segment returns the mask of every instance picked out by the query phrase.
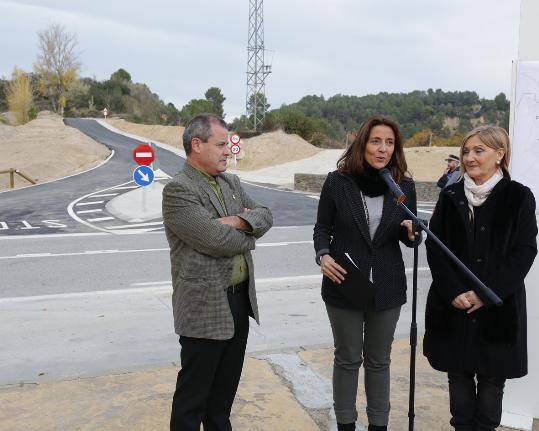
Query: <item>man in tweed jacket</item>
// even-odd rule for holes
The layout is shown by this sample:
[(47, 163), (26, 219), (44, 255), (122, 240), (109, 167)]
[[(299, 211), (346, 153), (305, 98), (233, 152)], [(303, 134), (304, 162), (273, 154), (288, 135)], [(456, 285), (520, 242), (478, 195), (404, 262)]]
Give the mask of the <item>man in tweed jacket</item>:
[(170, 246), (171, 268), (173, 288), (172, 300), (175, 330), (180, 337), (181, 351), (181, 366), (172, 405), (171, 430), (199, 430), (202, 422), (205, 431), (220, 430), (231, 430), (230, 413), (241, 374), (249, 328), (248, 315), (258, 321), (258, 315), (251, 250), (255, 249), (255, 241), (272, 227), (272, 216), (269, 209), (253, 201), (243, 189), (237, 176), (225, 174), (229, 153), (226, 123), (215, 115), (203, 114), (192, 119), (184, 131), (183, 142), (187, 156), (185, 167), (163, 189), (163, 216), (166, 235)]

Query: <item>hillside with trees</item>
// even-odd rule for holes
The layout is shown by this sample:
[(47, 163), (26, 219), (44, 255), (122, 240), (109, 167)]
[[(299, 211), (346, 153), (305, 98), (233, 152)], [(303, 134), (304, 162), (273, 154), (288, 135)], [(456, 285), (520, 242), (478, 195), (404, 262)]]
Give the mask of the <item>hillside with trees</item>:
[(325, 145), (334, 141), (345, 141), (351, 138), (362, 122), (371, 115), (378, 114), (389, 116), (399, 123), (407, 146), (417, 146), (430, 145), (445, 146), (458, 145), (463, 134), (480, 123), (496, 124), (507, 129), (509, 120), (509, 102), (504, 93), (500, 93), (492, 100), (479, 97), (477, 93), (470, 91), (445, 92), (440, 89), (414, 92), (407, 93), (381, 93), (374, 95), (359, 96), (337, 95), (327, 98), (314, 95), (302, 97), (301, 101), (267, 112), (265, 128), (270, 129), (281, 127), (286, 131), (298, 133), (306, 139), (318, 145)]
[[(262, 130), (252, 131), (252, 117), (243, 115), (230, 121), (230, 128), (247, 137), (266, 131), (281, 129), (288, 133), (295, 133), (315, 145), (322, 147), (344, 147), (352, 138), (362, 122), (372, 114), (388, 115), (399, 123), (407, 146), (444, 146), (459, 145), (462, 135), (478, 124), (489, 123), (508, 128), (509, 116), (509, 102), (503, 92), (492, 99), (482, 98), (474, 91), (446, 91), (429, 89), (404, 93), (379, 93), (375, 95), (356, 96), (338, 94), (327, 98), (322, 95), (308, 95), (295, 103), (270, 110), (270, 105), (261, 93), (247, 103), (250, 112), (266, 113)], [(51, 110), (64, 116), (81, 117), (99, 117), (105, 107), (111, 115), (138, 123), (172, 125), (184, 125), (196, 114), (208, 112), (224, 117), (223, 104), (226, 99), (218, 87), (209, 87), (202, 98), (189, 100), (180, 110), (171, 103), (166, 103), (145, 84), (133, 82), (129, 72), (121, 67), (106, 80), (78, 76), (81, 61), (77, 52), (77, 39), (75, 34), (68, 33), (63, 26), (53, 24), (38, 33), (38, 52), (33, 72), (27, 73), (15, 67), (11, 79), (0, 79), (0, 112), (11, 111), (20, 125), (34, 118), (40, 110)]]

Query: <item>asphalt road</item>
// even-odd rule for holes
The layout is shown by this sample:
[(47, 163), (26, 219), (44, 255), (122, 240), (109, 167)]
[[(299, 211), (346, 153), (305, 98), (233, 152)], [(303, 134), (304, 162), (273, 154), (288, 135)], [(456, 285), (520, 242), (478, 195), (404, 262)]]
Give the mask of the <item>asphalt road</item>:
[[(2, 275), (0, 286), (0, 338), (3, 344), (0, 350), (0, 385), (61, 379), (132, 370), (142, 367), (160, 366), (178, 361), (178, 346), (172, 323), (170, 268), (168, 248), (163, 232), (121, 236), (107, 234), (12, 237), (0, 239), (0, 267)], [(320, 295), (321, 276), (313, 258), (312, 226), (272, 228), (257, 244), (254, 257), (261, 321), (260, 327), (252, 322), (248, 348), (250, 352), (261, 352), (331, 344), (331, 331)], [(430, 273), (426, 269), (424, 247), (420, 246), (418, 315), (419, 329), (421, 334), (426, 292), (430, 281)], [(397, 337), (408, 335), (411, 317), (410, 302), (403, 309), (397, 330)], [(409, 283), (411, 289), (412, 252), (403, 248)]]
[[(52, 182), (7, 192), (0, 193), (0, 236), (87, 232), (95, 231), (92, 226), (98, 226), (103, 220), (110, 224), (118, 224), (113, 215), (107, 212), (105, 206), (109, 200), (136, 187), (132, 181), (132, 172), (137, 167), (132, 158), (133, 151), (140, 141), (112, 132), (93, 120), (85, 119), (65, 119), (66, 124), (77, 129), (114, 151), (112, 157), (100, 167), (78, 175)], [(246, 191), (257, 201), (270, 207), (273, 213), (275, 226), (297, 226), (313, 224), (316, 216), (317, 200), (303, 194), (272, 189), (267, 187), (245, 184)], [(171, 177), (182, 168), (184, 159), (162, 148), (156, 148), (156, 158), (159, 168)], [(85, 217), (89, 222), (85, 224), (80, 223), (70, 215), (69, 209), (76, 202), (78, 206), (89, 205), (85, 211), (98, 211), (97, 216)]]
[[(131, 158), (133, 148), (140, 142), (113, 133), (91, 120), (76, 119), (66, 122), (113, 149), (114, 157), (97, 169), (56, 182), (0, 194), (0, 340), (0, 385), (78, 377), (166, 364), (178, 360), (177, 336), (173, 332), (171, 305), (170, 267), (167, 242), (162, 232), (127, 235), (115, 235), (95, 230), (90, 223), (81, 224), (69, 215), (68, 209), (75, 201), (83, 205), (79, 211), (96, 211), (95, 205), (100, 206), (100, 217), (109, 217), (104, 206), (107, 200), (132, 188), (131, 177), (135, 165)], [(257, 200), (271, 207), (276, 225), (258, 243), (253, 255), (261, 315), (261, 326), (252, 325), (248, 348), (251, 352), (331, 344), (331, 332), (320, 296), (320, 272), (313, 259), (312, 230), (318, 201), (306, 195), (250, 185), (244, 187)], [(420, 332), (426, 291), (430, 282), (430, 274), (426, 268), (424, 247), (420, 246), (418, 315)], [(158, 148), (159, 168), (171, 175), (184, 163), (178, 156)], [(408, 334), (410, 318), (410, 302), (403, 310), (397, 331), (398, 337)], [(403, 249), (411, 288), (412, 250)], [(433, 204), (421, 205), (420, 215), (428, 218)]]

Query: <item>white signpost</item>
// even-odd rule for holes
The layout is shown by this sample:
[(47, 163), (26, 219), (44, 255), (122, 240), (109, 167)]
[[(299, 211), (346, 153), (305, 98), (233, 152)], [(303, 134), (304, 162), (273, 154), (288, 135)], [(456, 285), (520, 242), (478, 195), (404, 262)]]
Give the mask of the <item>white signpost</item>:
[(230, 136), (231, 147), (230, 148), (231, 153), (234, 155), (234, 167), (236, 167), (237, 163), (237, 156), (240, 152), (241, 151), (240, 142), (241, 140), (239, 134), (235, 133)]
[[(537, 42), (539, 38), (539, 2), (535, 0), (521, 0), (521, 12), (518, 61), (513, 64), (513, 84), (512, 88), (510, 133), (512, 138), (512, 153), (511, 174), (512, 178), (528, 186), (533, 192), (539, 202), (539, 176), (536, 171), (539, 164), (539, 46)], [(539, 346), (539, 267), (539, 257), (535, 261), (526, 279), (528, 334), (528, 358), (529, 372), (526, 377), (507, 381), (503, 405), (502, 425), (527, 430), (532, 430), (533, 418), (539, 418)]]

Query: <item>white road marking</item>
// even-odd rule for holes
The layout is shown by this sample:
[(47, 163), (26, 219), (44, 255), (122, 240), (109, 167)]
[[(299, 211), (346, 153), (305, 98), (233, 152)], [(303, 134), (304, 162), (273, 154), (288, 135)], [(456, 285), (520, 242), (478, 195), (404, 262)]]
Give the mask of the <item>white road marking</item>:
[(26, 230), (39, 229), (40, 227), (33, 226), (29, 223), (28, 222), (23, 220), (23, 221), (20, 222), (25, 226), (20, 229), (22, 230)]
[(149, 282), (133, 283), (129, 285), (133, 286), (150, 286), (167, 285), (171, 285), (171, 281), (170, 280), (168, 281)]
[(418, 209), (417, 212), (430, 214), (432, 215), (433, 213), (433, 211), (424, 210), (420, 209)]
[(163, 220), (158, 222), (151, 222), (145, 223), (131, 224), (115, 226), (108, 226), (105, 228), (110, 229), (124, 229), (140, 227), (152, 226), (161, 225), (163, 224)]
[[(85, 195), (73, 201), (68, 205), (67, 210), (69, 215), (76, 221), (93, 229), (103, 232), (111, 233), (109, 230), (96, 226), (92, 224), (87, 221), (82, 219), (75, 214), (73, 207), (83, 200), (92, 196), (97, 193), (107, 192), (115, 188), (114, 187), (110, 187), (105, 189)], [(132, 181), (125, 182), (127, 183), (120, 184), (120, 186), (132, 183)]]
[(29, 254), (19, 254), (15, 257), (25, 257), (23, 258), (32, 257), (43, 257), (51, 255), (51, 253), (31, 253)]
[(104, 210), (100, 209), (93, 209), (91, 210), (87, 210), (77, 211), (77, 214), (82, 214), (98, 212), (102, 212)]
[(294, 229), (303, 228), (307, 227), (314, 228), (314, 225), (310, 224), (306, 225), (290, 226), (275, 226), (271, 228), (271, 230), (288, 229)]
[(68, 233), (54, 234), (32, 235), (12, 235), (0, 236), (0, 241), (5, 240), (11, 240), (30, 239), (37, 240), (49, 238), (75, 237), (96, 236), (101, 236), (106, 235), (109, 233), (101, 232), (94, 232), (90, 233)]
[(97, 194), (91, 196), (93, 197), (106, 197), (115, 196), (119, 194), (117, 193), (109, 193), (105, 194)]
[(87, 219), (88, 222), (94, 222), (103, 221), (114, 220), (114, 217), (101, 217), (99, 218)]
[(93, 201), (89, 202), (77, 203), (76, 206), (85, 206), (89, 205), (98, 204), (104, 203), (104, 201)]
[(313, 244), (313, 240), (308, 240), (304, 241), (293, 241), (285, 242), (265, 243), (259, 243), (255, 246), (260, 247), (267, 247), (284, 246), (296, 244)]
[(119, 186), (111, 188), (114, 190), (117, 190), (132, 189), (140, 187), (137, 185), (133, 185), (135, 186)]
[(0, 260), (16, 259), (21, 258), (49, 257), (81, 256), (82, 255), (105, 254), (112, 254), (135, 253), (146, 252), (167, 251), (171, 250), (167, 247), (167, 248), (138, 249), (120, 250), (92, 250), (79, 252), (61, 253), (47, 253), (25, 254), (20, 254), (12, 256), (0, 256)]

